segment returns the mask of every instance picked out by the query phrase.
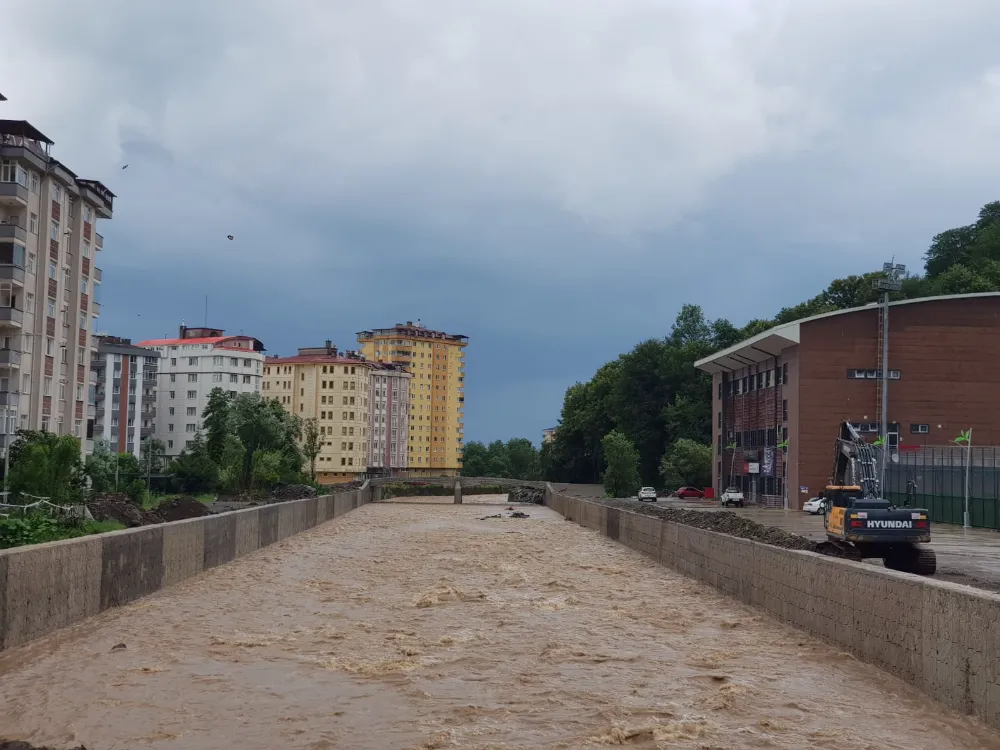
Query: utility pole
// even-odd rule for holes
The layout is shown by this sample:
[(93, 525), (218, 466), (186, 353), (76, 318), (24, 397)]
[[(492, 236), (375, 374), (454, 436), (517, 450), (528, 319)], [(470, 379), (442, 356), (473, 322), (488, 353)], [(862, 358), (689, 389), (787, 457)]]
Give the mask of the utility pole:
[(889, 376), (888, 351), (889, 338), (888, 327), (890, 292), (901, 290), (901, 279), (906, 270), (905, 265), (892, 263), (891, 261), (883, 264), (883, 276), (873, 280), (873, 288), (883, 293), (879, 315), (879, 327), (882, 340), (878, 342), (879, 349), (880, 373), (880, 434), (883, 440), (879, 492), (884, 498), (886, 470), (889, 454), (887, 397)]

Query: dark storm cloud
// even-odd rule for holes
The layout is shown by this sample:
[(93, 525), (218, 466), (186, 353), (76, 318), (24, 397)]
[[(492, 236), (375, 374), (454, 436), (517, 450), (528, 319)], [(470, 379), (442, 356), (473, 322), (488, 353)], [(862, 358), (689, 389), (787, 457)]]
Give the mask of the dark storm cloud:
[(914, 267), (934, 231), (967, 221), (992, 194), (1000, 156), (993, 145), (1000, 120), (1000, 18), (993, 1), (879, 0), (577, 0), (290, 2), (106, 0), (85, 5), (34, 0), (31, 17), (0, 49), (5, 117), (28, 118), (57, 141), (56, 155), (84, 176), (105, 180), (120, 197), (106, 235), (104, 328), (136, 337), (155, 336), (203, 316), (206, 293), (214, 323), (255, 333), (276, 353), (329, 338), (349, 346), (355, 330), (413, 319), (470, 336), (468, 438), (529, 435), (555, 422), (562, 389), (643, 337), (666, 334), (678, 305), (689, 300), (738, 321), (765, 316), (820, 290), (832, 276), (866, 271), (891, 254)]

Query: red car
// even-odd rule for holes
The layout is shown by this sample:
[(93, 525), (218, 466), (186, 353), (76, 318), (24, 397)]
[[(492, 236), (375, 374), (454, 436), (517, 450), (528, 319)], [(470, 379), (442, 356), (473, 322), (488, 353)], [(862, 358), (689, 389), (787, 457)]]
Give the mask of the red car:
[(702, 490), (692, 487), (681, 487), (673, 494), (679, 498), (703, 498), (704, 494)]

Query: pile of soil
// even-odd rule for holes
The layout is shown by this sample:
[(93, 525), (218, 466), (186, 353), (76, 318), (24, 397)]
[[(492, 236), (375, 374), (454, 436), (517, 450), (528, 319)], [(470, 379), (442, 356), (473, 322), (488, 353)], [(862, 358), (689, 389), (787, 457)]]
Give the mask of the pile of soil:
[[(0, 750), (55, 750), (54, 748), (35, 746), (25, 742), (17, 741), (12, 741), (0, 739)], [(87, 748), (81, 745), (75, 748), (71, 748), (70, 750), (87, 750)]]
[(212, 511), (195, 497), (189, 496), (180, 496), (160, 503), (154, 510), (155, 515), (163, 522), (170, 522), (212, 515)]
[(270, 497), (274, 500), (279, 501), (285, 501), (309, 498), (317, 496), (317, 492), (313, 487), (305, 485), (286, 485), (288, 486), (279, 487), (275, 489), (270, 493)]
[(96, 521), (115, 521), (129, 528), (133, 528), (161, 522), (156, 514), (146, 511), (129, 499), (126, 495), (113, 493), (94, 497), (88, 502), (86, 507)]
[(518, 487), (508, 493), (508, 502), (513, 503), (518, 503), (543, 504), (544, 500), (544, 491), (538, 489), (527, 487)]
[(593, 501), (604, 505), (660, 518), (667, 521), (713, 531), (784, 548), (818, 552), (817, 543), (806, 538), (777, 528), (764, 525), (744, 516), (728, 511), (705, 511), (675, 508), (654, 504), (637, 503), (625, 500), (597, 499)]

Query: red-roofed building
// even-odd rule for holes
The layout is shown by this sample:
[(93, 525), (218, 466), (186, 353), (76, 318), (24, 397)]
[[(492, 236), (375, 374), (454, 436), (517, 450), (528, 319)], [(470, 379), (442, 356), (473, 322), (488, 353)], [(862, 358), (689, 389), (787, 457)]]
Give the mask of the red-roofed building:
[(162, 441), (168, 458), (176, 457), (201, 429), (201, 419), (211, 391), (218, 387), (232, 394), (260, 392), (265, 358), (263, 345), (258, 339), (243, 335), (227, 335), (223, 329), (204, 327), (187, 327), (182, 325), (176, 338), (151, 339), (137, 344), (160, 353), (153, 437)]

